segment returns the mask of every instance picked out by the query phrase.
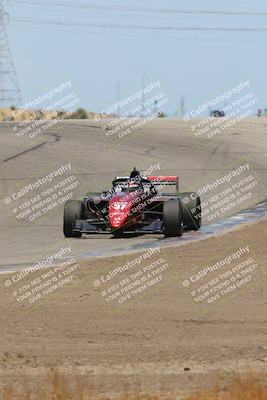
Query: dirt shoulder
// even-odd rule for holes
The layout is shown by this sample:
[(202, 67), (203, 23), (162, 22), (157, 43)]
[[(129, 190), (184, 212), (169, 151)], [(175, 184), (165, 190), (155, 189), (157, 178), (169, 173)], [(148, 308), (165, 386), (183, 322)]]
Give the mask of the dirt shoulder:
[[(3, 288), (8, 276), (1, 276), (0, 297), (0, 382), (2, 388), (10, 382), (24, 383), (26, 375), (30, 387), (40, 383), (50, 367), (58, 367), (68, 374), (85, 374), (98, 391), (106, 394), (119, 393), (125, 390), (140, 390), (150, 392), (164, 391), (181, 395), (212, 381), (216, 371), (221, 371), (226, 378), (234, 372), (252, 369), (266, 370), (267, 362), (267, 293), (267, 267), (267, 219), (204, 241), (192, 243), (176, 248), (165, 249), (144, 258), (144, 254), (79, 262), (72, 281), (29, 306), (26, 301), (16, 302), (11, 289)], [(136, 284), (141, 268), (146, 277), (146, 289), (144, 278), (142, 285)], [(41, 276), (43, 272), (38, 271), (33, 277)], [(132, 297), (122, 300), (127, 294), (132, 293)], [(117, 285), (121, 294), (115, 296)], [(108, 301), (107, 293), (115, 295)], [(115, 275), (114, 270), (119, 267), (120, 271)], [(126, 287), (132, 283), (131, 290)], [(209, 266), (209, 272), (203, 272)]]

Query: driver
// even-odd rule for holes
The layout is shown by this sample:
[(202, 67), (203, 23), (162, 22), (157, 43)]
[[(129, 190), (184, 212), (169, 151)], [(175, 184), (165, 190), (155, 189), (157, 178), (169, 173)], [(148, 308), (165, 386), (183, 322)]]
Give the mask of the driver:
[(137, 180), (135, 181), (140, 181), (141, 179), (140, 173), (136, 168), (135, 166), (134, 168), (131, 172), (130, 175), (130, 179)]

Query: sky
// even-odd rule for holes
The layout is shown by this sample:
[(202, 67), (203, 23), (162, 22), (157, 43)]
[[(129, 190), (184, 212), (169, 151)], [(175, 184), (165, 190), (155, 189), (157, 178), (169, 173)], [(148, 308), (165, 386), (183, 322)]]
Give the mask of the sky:
[[(183, 14), (171, 12), (145, 12), (136, 8), (202, 11), (239, 11), (267, 13), (267, 4), (261, 0), (226, 0), (222, 2), (211, 0), (127, 0), (47, 0), (32, 0), (27, 3), (21, 3), (17, 0), (10, 0), (7, 9), (9, 16), (8, 34), (11, 49), (21, 89), (23, 104), (32, 100), (63, 82), (70, 80), (74, 91), (80, 100), (80, 106), (92, 111), (101, 112), (117, 101), (117, 84), (120, 83), (120, 98), (122, 99), (135, 93), (141, 89), (143, 79), (146, 85), (156, 81), (160, 82), (161, 90), (166, 94), (168, 101), (164, 107), (164, 111), (171, 115), (179, 110), (181, 97), (185, 96), (185, 107), (187, 112), (196, 107), (236, 86), (239, 82), (249, 81), (251, 90), (258, 99), (258, 107), (267, 107), (266, 76), (267, 66), (266, 48), (267, 32), (183, 31), (170, 31), (145, 29), (130, 29), (130, 26), (161, 27), (267, 28), (267, 16)], [(127, 28), (117, 29), (99, 27), (65, 26), (17, 22), (22, 18), (39, 21), (50, 20), (76, 24), (123, 25)], [(69, 4), (97, 6), (101, 8), (57, 7), (48, 4), (60, 2)]]

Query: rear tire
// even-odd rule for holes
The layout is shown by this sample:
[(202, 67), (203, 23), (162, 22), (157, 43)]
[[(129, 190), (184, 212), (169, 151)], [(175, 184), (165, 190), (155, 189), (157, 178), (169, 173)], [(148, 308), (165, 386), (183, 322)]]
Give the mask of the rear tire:
[(185, 193), (181, 193), (180, 196), (182, 208), (184, 226), (185, 226), (187, 230), (191, 230), (196, 231), (200, 229), (201, 225), (201, 200), (198, 194), (194, 192), (189, 192)]
[(73, 229), (75, 225), (77, 219), (81, 219), (82, 217), (83, 205), (82, 201), (71, 200), (67, 200), (64, 207), (63, 228), (63, 232), (66, 238), (67, 237), (79, 237), (83, 236), (81, 232), (74, 232)]
[(183, 223), (182, 208), (181, 203), (179, 198), (175, 198), (164, 202), (163, 209), (163, 218), (164, 236), (167, 237), (173, 237), (182, 236), (183, 232)]

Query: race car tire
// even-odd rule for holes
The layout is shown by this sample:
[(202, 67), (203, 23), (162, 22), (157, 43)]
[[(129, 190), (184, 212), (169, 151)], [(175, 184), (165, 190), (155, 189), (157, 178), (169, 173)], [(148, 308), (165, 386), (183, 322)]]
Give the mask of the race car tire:
[(189, 192), (185, 193), (181, 193), (180, 196), (182, 208), (183, 218), (183, 223), (186, 228), (186, 229), (196, 231), (200, 229), (201, 225), (201, 200), (198, 194), (194, 192)]
[(163, 220), (164, 236), (167, 237), (173, 237), (182, 236), (183, 232), (183, 225), (182, 208), (181, 203), (179, 198), (175, 198), (164, 202), (163, 209)]
[(63, 228), (63, 232), (65, 237), (81, 237), (83, 233), (79, 232), (75, 232), (74, 233), (73, 228), (77, 219), (81, 219), (82, 215), (82, 211), (83, 205), (82, 201), (71, 200), (67, 200), (64, 207)]

